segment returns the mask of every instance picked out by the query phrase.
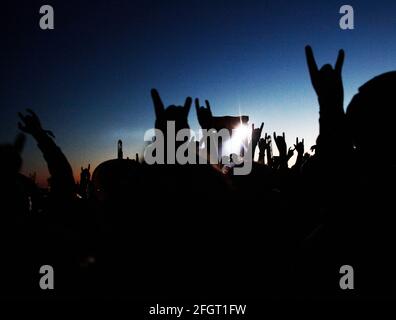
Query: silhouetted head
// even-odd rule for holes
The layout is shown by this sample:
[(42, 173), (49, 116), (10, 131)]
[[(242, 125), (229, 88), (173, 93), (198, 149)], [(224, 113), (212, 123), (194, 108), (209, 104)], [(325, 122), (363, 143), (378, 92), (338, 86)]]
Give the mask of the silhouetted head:
[(141, 172), (140, 164), (133, 160), (125, 159), (112, 159), (114, 160), (109, 160), (102, 163), (95, 169), (92, 175), (92, 181), (94, 188), (94, 197), (98, 200), (107, 202), (111, 204), (116, 203), (121, 205), (125, 203), (130, 202), (136, 192), (140, 186), (140, 170)]
[(393, 146), (396, 136), (395, 126), (396, 124), (394, 116), (396, 107), (396, 71), (392, 71), (375, 77), (359, 88), (359, 92), (352, 99), (347, 109), (347, 116), (348, 126), (353, 138), (354, 144), (359, 152), (365, 155), (371, 153), (382, 152), (383, 157), (386, 162), (395, 161), (396, 150)]
[(21, 152), (22, 152), (25, 142), (25, 134), (17, 134), (14, 144), (6, 144), (0, 145), (0, 167), (3, 173), (3, 178), (4, 175), (9, 177), (14, 176), (20, 171), (22, 164)]

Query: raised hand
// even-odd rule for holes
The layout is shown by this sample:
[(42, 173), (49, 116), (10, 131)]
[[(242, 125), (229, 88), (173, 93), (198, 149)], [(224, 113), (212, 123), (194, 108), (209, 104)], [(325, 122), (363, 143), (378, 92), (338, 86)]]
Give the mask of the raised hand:
[(279, 152), (279, 156), (285, 158), (287, 155), (287, 147), (285, 139), (285, 135), (284, 131), (282, 136), (277, 136), (275, 131), (273, 135), (274, 136), (274, 140)]
[(202, 106), (203, 107), (200, 106), (198, 97), (195, 100), (195, 104), (197, 115), (198, 121), (202, 129), (211, 129), (212, 127), (212, 123), (213, 117), (210, 105), (208, 100), (205, 100), (206, 108)]
[(296, 139), (296, 144), (294, 144), (294, 148), (297, 152), (299, 156), (300, 155), (303, 156), (304, 152), (304, 140), (303, 138), (301, 142), (299, 142), (298, 136)]
[(176, 130), (187, 128), (189, 128), (188, 122), (187, 118), (192, 104), (192, 100), (191, 97), (187, 97), (183, 106), (170, 105), (166, 109), (159, 94), (156, 89), (152, 89), (151, 92), (156, 118), (156, 128), (161, 130), (166, 131), (166, 121), (175, 121), (176, 125)]
[(265, 132), (265, 137), (260, 139), (258, 143), (259, 151), (259, 162), (263, 164), (264, 164), (265, 153), (267, 152), (267, 162), (269, 166), (272, 162), (271, 145), (271, 136), (266, 134)]
[(326, 64), (319, 70), (315, 60), (313, 52), (311, 46), (306, 46), (305, 49), (307, 63), (311, 80), (313, 87), (317, 94), (319, 98), (323, 102), (327, 102), (330, 104), (337, 104), (337, 106), (342, 106), (344, 93), (343, 92), (342, 76), (341, 74), (345, 55), (343, 49), (339, 50), (338, 56), (335, 65), (334, 69), (330, 64)]
[(264, 122), (262, 122), (259, 128), (254, 128), (254, 124), (252, 124), (252, 131), (251, 135), (252, 143), (253, 147), (255, 147), (259, 141), (261, 137), (262, 131), (264, 126)]
[(242, 124), (246, 124), (249, 120), (249, 116), (213, 116), (210, 104), (208, 100), (205, 100), (206, 107), (200, 105), (199, 100), (197, 97), (195, 100), (195, 106), (197, 114), (198, 121), (202, 129), (214, 129), (217, 131), (224, 129), (229, 130), (230, 132)]
[(18, 115), (22, 122), (18, 122), (18, 128), (24, 132), (30, 134), (34, 136), (36, 136), (42, 133), (46, 133), (53, 137), (54, 137), (53, 133), (51, 131), (45, 130), (42, 129), (41, 123), (38, 117), (34, 111), (30, 109), (25, 110), (29, 113), (26, 115), (21, 114), (23, 113), (18, 112)]
[(66, 157), (61, 150), (49, 136), (54, 137), (53, 133), (47, 130), (43, 130), (40, 120), (36, 114), (31, 109), (27, 109), (28, 114), (24, 115), (21, 113), (17, 113), (21, 120), (18, 124), (19, 129), (33, 136), (38, 144), (38, 146), (42, 152), (47, 164), (48, 169), (51, 177), (51, 193), (56, 196), (58, 200), (66, 200), (68, 201), (74, 199), (75, 193), (75, 183), (73, 175), (73, 171)]
[(258, 143), (258, 145), (260, 152), (265, 153), (265, 152), (269, 147), (269, 145), (271, 141), (271, 136), (267, 135), (267, 133), (265, 133), (265, 137), (260, 139)]
[(264, 126), (264, 122), (262, 122), (259, 128), (254, 128), (254, 124), (252, 124), (251, 138), (252, 150), (253, 157), (254, 157), (255, 151), (258, 143), (261, 137), (262, 131)]

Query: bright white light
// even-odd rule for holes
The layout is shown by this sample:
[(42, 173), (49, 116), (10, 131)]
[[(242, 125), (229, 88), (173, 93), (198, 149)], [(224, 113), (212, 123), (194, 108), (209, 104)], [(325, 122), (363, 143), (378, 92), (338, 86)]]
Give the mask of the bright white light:
[(250, 137), (251, 133), (251, 127), (241, 124), (240, 126), (233, 130), (233, 134), (232, 135), (231, 140), (235, 140), (237, 143), (237, 141), (242, 142)]
[(242, 124), (232, 131), (232, 133), (231, 138), (225, 144), (223, 148), (223, 155), (227, 155), (228, 156), (233, 153), (240, 155), (241, 150), (243, 146), (247, 147), (247, 143), (250, 139), (251, 135), (251, 127), (247, 125)]

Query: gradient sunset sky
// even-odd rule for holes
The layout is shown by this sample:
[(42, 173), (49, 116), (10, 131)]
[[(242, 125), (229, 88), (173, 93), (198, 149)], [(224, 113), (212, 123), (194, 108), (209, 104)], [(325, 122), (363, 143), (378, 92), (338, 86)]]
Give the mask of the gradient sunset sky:
[[(305, 64), (304, 45), (312, 44), (318, 65), (335, 62), (338, 49), (344, 48), (346, 55), (343, 72), (346, 106), (359, 86), (374, 76), (384, 72), (396, 69), (396, 1), (264, 1), (174, 0), (62, 1), (35, 1), (10, 1), (1, 5), (1, 43), (0, 75), (1, 118), (0, 139), (1, 143), (12, 142), (17, 131), (17, 112), (30, 107), (40, 116), (44, 128), (54, 131), (57, 144), (63, 149), (77, 176), (80, 166), (90, 164), (94, 168), (103, 161), (116, 157), (116, 141), (122, 138), (124, 145), (124, 155), (132, 158), (136, 152), (142, 153), (144, 131), (153, 127), (154, 113), (150, 96), (150, 88), (157, 88), (166, 104), (182, 104), (187, 96), (210, 100), (215, 115), (230, 115), (247, 114), (256, 125), (265, 121), (265, 132), (286, 132), (287, 143), (292, 144), (296, 137), (305, 138), (307, 150), (314, 143), (318, 132), (318, 106)], [(46, 164), (32, 138), (29, 138), (23, 154), (23, 173), (37, 172), (42, 183), (47, 175)], [(44, 31), (39, 28), (39, 7), (45, 4), (53, 5), (55, 13), (55, 30)], [(339, 8), (344, 4), (352, 5), (355, 12), (355, 29), (343, 31), (339, 26)], [(189, 119), (192, 129), (199, 129), (194, 108), (191, 108)]]

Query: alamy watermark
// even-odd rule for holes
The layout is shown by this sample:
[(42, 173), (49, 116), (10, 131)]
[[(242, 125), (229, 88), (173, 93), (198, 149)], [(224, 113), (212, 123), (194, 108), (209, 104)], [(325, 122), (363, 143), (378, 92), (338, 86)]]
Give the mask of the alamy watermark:
[(248, 133), (244, 138), (245, 142), (240, 145), (243, 156), (236, 153), (226, 155), (222, 155), (222, 148), (226, 142), (231, 140), (234, 134), (240, 130), (239, 128), (232, 130), (232, 134), (229, 129), (221, 129), (219, 132), (214, 129), (200, 129), (198, 135), (192, 129), (183, 129), (176, 131), (175, 121), (167, 121), (167, 129), (165, 133), (158, 129), (151, 129), (146, 131), (144, 137), (144, 142), (150, 142), (146, 147), (144, 151), (144, 158), (146, 163), (150, 165), (155, 164), (178, 164), (182, 165), (189, 164), (220, 164), (232, 167), (234, 175), (246, 175), (251, 172), (253, 159), (252, 142), (248, 142)]

